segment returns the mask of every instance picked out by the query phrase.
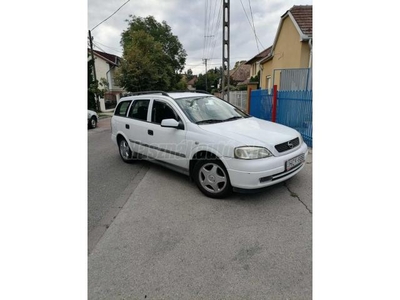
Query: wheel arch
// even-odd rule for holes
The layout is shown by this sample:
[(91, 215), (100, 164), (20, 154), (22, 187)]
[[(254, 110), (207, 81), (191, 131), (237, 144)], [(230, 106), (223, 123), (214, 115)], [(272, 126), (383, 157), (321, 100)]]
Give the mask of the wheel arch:
[(118, 132), (116, 136), (116, 140), (117, 146), (118, 146), (121, 139), (125, 139), (127, 141), (128, 145), (131, 150), (132, 151), (133, 151), (131, 145), (130, 141), (124, 133), (120, 132)]
[(204, 149), (196, 152), (192, 155), (189, 164), (189, 173), (191, 178), (193, 179), (193, 173), (194, 167), (197, 162), (198, 161), (204, 159), (204, 160), (209, 159), (217, 159), (224, 163), (219, 154), (209, 150), (210, 149), (204, 150)]

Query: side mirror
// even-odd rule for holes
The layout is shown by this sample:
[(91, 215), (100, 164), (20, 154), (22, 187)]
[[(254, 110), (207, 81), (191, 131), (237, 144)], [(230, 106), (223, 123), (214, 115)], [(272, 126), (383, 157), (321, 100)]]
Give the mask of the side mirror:
[(173, 128), (180, 129), (184, 129), (183, 123), (181, 122), (175, 121), (177, 120), (170, 118), (172, 119), (163, 119), (161, 122), (161, 127)]

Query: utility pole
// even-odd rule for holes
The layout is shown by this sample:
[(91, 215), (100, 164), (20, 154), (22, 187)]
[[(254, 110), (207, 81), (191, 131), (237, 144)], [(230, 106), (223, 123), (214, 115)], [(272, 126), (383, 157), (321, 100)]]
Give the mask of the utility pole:
[[(206, 92), (208, 88), (207, 79), (207, 61), (210, 59), (206, 58), (203, 58), (203, 62), (205, 63), (205, 80)], [(212, 38), (215, 36), (213, 35), (204, 35), (204, 42), (205, 42), (204, 46), (206, 49), (207, 39), (208, 38)]]
[[(97, 84), (96, 70), (95, 65), (95, 61), (93, 49), (93, 44), (92, 39), (91, 32), (89, 29), (89, 37), (90, 47), (91, 55), (93, 63), (93, 75), (95, 83)], [(97, 93), (96, 94), (96, 109), (99, 110), (99, 101)]]
[(208, 91), (207, 76), (207, 63), (208, 59), (206, 58), (204, 59), (203, 60), (205, 64), (205, 81), (206, 91)]
[(227, 71), (227, 102), (231, 102), (229, 100), (229, 92), (230, 76), (229, 72), (230, 66), (229, 67), (230, 55), (229, 56), (230, 49), (230, 40), (229, 42), (230, 32), (229, 26), (230, 24), (230, 4), (229, 0), (223, 0), (223, 32), (222, 37), (223, 35), (222, 46), (222, 97), (224, 100), (225, 78), (225, 68)]
[[(94, 80), (97, 85), (97, 80), (96, 73), (94, 57), (93, 50), (93, 44), (92, 40), (91, 31), (92, 31), (100, 25), (109, 19), (119, 11), (123, 6), (127, 4), (130, 0), (128, 0), (118, 8), (115, 12), (105, 19), (95, 26), (90, 30), (89, 29), (89, 34), (90, 46), (91, 54), (93, 62), (93, 70)], [(96, 104), (98, 111), (100, 108), (99, 97), (96, 92)]]

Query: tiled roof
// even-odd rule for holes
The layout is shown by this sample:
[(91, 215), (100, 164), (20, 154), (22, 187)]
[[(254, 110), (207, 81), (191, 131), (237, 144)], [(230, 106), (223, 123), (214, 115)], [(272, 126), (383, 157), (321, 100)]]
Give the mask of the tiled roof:
[(118, 56), (111, 54), (103, 52), (97, 50), (93, 50), (94, 53), (99, 56), (106, 60), (115, 65), (118, 65), (118, 61), (121, 59)]
[(312, 5), (302, 5), (298, 6), (294, 6), (289, 10), (292, 15), (297, 23), (300, 29), (303, 33), (304, 34), (310, 37), (312, 37), (312, 23), (313, 25), (312, 18), (313, 14), (312, 9)]
[(250, 72), (251, 66), (243, 62), (243, 63), (239, 65), (236, 69), (230, 71), (230, 76), (234, 81), (239, 82), (245, 81), (250, 76)]
[(187, 85), (193, 85), (191, 86), (195, 85), (195, 84), (198, 80), (197, 75), (193, 75), (195, 76), (190, 80), (187, 82)]
[(271, 53), (272, 46), (271, 46), (269, 47), (258, 54), (251, 59), (246, 62), (246, 64), (250, 65), (272, 54)]

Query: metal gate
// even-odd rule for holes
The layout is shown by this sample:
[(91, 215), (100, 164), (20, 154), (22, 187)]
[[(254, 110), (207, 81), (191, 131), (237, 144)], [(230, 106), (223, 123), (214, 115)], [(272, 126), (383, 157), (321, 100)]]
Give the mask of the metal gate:
[(273, 74), (273, 85), (277, 84), (277, 80), (276, 76), (279, 74), (280, 75), (279, 79), (279, 91), (289, 91), (308, 90), (312, 90), (312, 68), (290, 68), (288, 69), (274, 69)]

